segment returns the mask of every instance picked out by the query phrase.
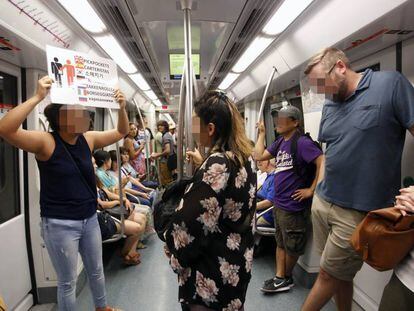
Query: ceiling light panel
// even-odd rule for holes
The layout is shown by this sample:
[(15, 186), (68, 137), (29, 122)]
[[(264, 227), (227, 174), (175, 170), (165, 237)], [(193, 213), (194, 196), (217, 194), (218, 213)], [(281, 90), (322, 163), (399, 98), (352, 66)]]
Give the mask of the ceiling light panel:
[(272, 17), (263, 29), (263, 32), (269, 35), (277, 35), (283, 32), (314, 0), (285, 0)]
[(233, 67), (232, 69), (235, 73), (236, 72), (240, 73), (247, 69), (267, 47), (271, 44), (274, 39), (272, 38), (268, 38), (259, 36), (254, 39), (254, 40), (249, 46), (236, 63)]
[(149, 90), (151, 89), (149, 85), (144, 78), (141, 73), (138, 73), (130, 75), (129, 76), (133, 81), (141, 90), (146, 91), (144, 90)]
[(221, 83), (218, 88), (222, 90), (226, 90), (239, 76), (241, 74), (233, 73), (228, 73)]
[(90, 32), (95, 33), (101, 33), (106, 30), (105, 24), (101, 20), (87, 0), (57, 0), (72, 16), (84, 29)]
[(96, 41), (105, 51), (120, 67), (125, 73), (136, 73), (137, 69), (123, 49), (115, 38), (111, 35), (104, 36), (95, 36), (94, 38)]

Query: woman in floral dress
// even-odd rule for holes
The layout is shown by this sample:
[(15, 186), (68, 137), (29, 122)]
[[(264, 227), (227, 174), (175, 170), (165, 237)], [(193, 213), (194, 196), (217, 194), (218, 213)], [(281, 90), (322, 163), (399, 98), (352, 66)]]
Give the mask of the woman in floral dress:
[(130, 163), (136, 172), (140, 175), (144, 175), (146, 172), (146, 167), (144, 151), (145, 145), (140, 143), (136, 139), (138, 132), (136, 125), (134, 123), (130, 123), (129, 126), (130, 129), (128, 134), (124, 140), (124, 148), (128, 151), (130, 158)]
[(200, 132), (194, 135), (199, 145), (210, 148), (210, 153), (204, 161), (198, 151), (187, 153), (196, 165), (202, 165), (195, 173), (193, 181), (189, 186), (166, 233), (166, 253), (170, 258), (171, 268), (178, 274), (179, 298), (184, 310), (203, 310), (238, 311), (243, 310), (247, 289), (251, 276), (253, 249), (252, 219), (255, 209), (256, 177), (251, 157), (252, 148), (245, 134), (242, 118), (235, 106), (223, 93), (210, 92), (197, 103), (195, 108), (199, 121), (194, 116), (193, 123), (201, 124), (192, 128), (200, 128)]

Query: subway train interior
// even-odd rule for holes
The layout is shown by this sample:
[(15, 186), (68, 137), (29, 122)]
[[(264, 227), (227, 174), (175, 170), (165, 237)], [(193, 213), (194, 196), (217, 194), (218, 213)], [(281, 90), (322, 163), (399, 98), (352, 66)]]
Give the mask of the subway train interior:
[[(188, 176), (192, 168), (182, 151), (195, 145), (191, 142), (192, 120), (191, 110), (195, 102), (211, 90), (220, 90), (235, 104), (243, 119), (247, 138), (256, 143), (258, 134), (257, 123), (264, 120), (267, 146), (276, 139), (277, 112), (288, 105), (300, 109), (304, 130), (317, 141), (325, 95), (316, 93), (307, 82), (304, 71), (311, 57), (327, 46), (345, 51), (353, 71), (362, 73), (366, 70), (399, 72), (414, 85), (414, 0), (408, 0), (162, 0), (0, 0), (0, 121), (10, 112), (35, 94), (39, 79), (48, 74), (47, 46), (74, 51), (88, 55), (113, 60), (117, 66), (117, 87), (124, 93), (129, 122), (140, 122), (139, 112), (146, 118), (147, 126), (155, 136), (158, 122), (165, 119), (171, 127), (176, 127), (178, 148), (178, 166)], [(14, 147), (0, 136), (0, 297), (7, 310), (64, 310), (57, 307), (57, 276), (41, 233), (39, 168), (34, 155)], [(164, 243), (154, 234), (148, 234), (142, 241), (146, 248), (139, 250), (141, 264), (126, 266), (119, 255), (124, 237), (103, 244), (103, 260), (108, 304), (123, 310), (171, 311), (180, 309), (177, 278), (164, 253)], [(265, 294), (260, 290), (263, 281), (275, 275), (275, 242), (271, 232), (260, 231), (255, 225), (255, 237), (262, 237), (262, 253), (255, 253), (251, 277), (243, 310), (300, 310), (320, 272), (320, 257), (310, 232), (304, 254), (299, 259), (293, 271), (295, 286), (285, 293)], [(354, 279), (352, 310), (378, 310), (385, 287), (393, 274), (392, 270), (380, 272), (365, 263)], [(94, 305), (83, 262), (78, 256), (76, 290), (77, 310), (94, 310)], [(98, 132), (115, 128), (119, 110), (101, 107), (88, 107), (93, 129)], [(48, 95), (29, 114), (21, 126), (26, 130), (51, 131), (43, 109), (52, 101)], [(402, 155), (401, 187), (414, 178), (414, 138), (408, 131)], [(148, 158), (146, 178), (157, 182), (158, 169)], [(321, 310), (337, 310), (334, 299), (330, 299)], [(121, 145), (121, 141), (104, 148), (107, 152)], [(153, 141), (145, 141), (146, 148), (153, 148)], [(240, 310), (236, 307), (222, 310)]]

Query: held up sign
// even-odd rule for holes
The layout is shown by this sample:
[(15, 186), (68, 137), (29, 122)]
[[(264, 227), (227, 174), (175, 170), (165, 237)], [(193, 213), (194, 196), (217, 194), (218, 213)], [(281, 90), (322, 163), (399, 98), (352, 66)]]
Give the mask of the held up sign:
[(55, 80), (50, 91), (51, 102), (63, 104), (77, 104), (94, 107), (118, 109), (119, 105), (114, 98), (114, 92), (118, 84), (117, 68), (115, 62), (110, 59), (103, 58), (70, 50), (47, 46), (46, 49), (47, 55), (48, 75)]

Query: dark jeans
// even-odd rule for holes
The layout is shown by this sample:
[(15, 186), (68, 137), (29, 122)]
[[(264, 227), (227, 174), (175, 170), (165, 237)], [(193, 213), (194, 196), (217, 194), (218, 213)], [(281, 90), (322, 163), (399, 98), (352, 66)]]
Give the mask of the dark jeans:
[(141, 183), (146, 187), (150, 188), (155, 189), (158, 187), (158, 182), (154, 181), (142, 181)]
[(152, 206), (152, 202), (149, 200), (145, 198), (140, 197), (136, 197), (129, 194), (127, 194), (127, 197), (130, 202), (137, 204), (145, 205), (150, 207)]

